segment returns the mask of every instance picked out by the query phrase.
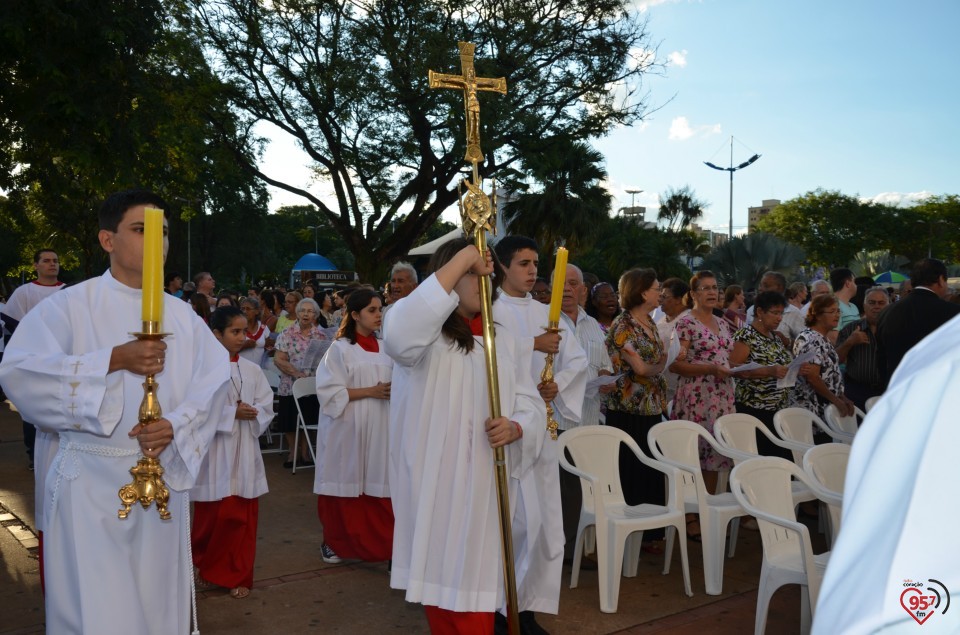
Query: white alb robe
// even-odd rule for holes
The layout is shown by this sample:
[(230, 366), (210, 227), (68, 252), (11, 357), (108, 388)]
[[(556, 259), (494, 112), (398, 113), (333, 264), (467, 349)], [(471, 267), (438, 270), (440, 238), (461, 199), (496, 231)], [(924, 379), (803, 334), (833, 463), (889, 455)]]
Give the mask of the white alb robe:
[(119, 489), (133, 479), (129, 472), (140, 454), (137, 440), (127, 435), (137, 424), (138, 408), (143, 396), (143, 377), (126, 371), (108, 372), (112, 348), (131, 340), (130, 332), (141, 330), (141, 291), (121, 284), (109, 273), (57, 293), (38, 305), (20, 324), (0, 365), (0, 380), (23, 416), (43, 429), (60, 433), (60, 449), (47, 475), (44, 545), (46, 592), (46, 625), (48, 632), (108, 635), (135, 632), (156, 635), (189, 633), (191, 563), (188, 558), (190, 539), (186, 491), (193, 485), (226, 399), (229, 370), (223, 347), (187, 304), (164, 293), (163, 329), (168, 332), (165, 368), (157, 377), (162, 415), (173, 425), (174, 439), (160, 456), (170, 494), (171, 520), (161, 521), (156, 509), (134, 506), (125, 520), (118, 519)]
[[(440, 333), (442, 324), (460, 302), (456, 292), (446, 293), (433, 275), (393, 306), (385, 326), (384, 351), (394, 359), (390, 409), (390, 486), (395, 518), (391, 587), (406, 589), (406, 600), (460, 612), (493, 612), (503, 603), (501, 552), (493, 456), (484, 425), (490, 415), (482, 337), (476, 336), (474, 349), (466, 354)], [(497, 328), (496, 341), (501, 413), (521, 426), (524, 437), (505, 447), (510, 486), (529, 469), (543, 440), (545, 407), (527, 373), (517, 371), (530, 366), (505, 328)], [(511, 508), (517, 495), (515, 487), (510, 490)]]
[[(519, 609), (556, 614), (558, 609), (565, 539), (563, 528), (557, 444), (545, 430), (546, 417), (539, 422), (544, 431), (532, 470), (523, 474), (519, 482), (519, 493), (513, 516), (513, 536), (515, 547), (517, 586)], [(534, 385), (540, 383), (540, 375), (545, 365), (546, 354), (534, 350), (534, 337), (542, 335), (548, 323), (549, 308), (528, 295), (522, 298), (501, 294), (494, 304), (493, 311), (496, 324), (504, 328), (518, 340), (518, 345), (525, 348), (530, 361), (526, 371)], [(568, 329), (567, 322), (560, 320), (560, 352), (554, 355), (554, 380), (560, 392), (552, 404), (556, 413), (569, 422), (580, 422), (587, 378), (588, 359), (575, 334)]]
[[(259, 444), (259, 437), (266, 431), (274, 417), (274, 394), (260, 366), (240, 356), (236, 363), (230, 363), (231, 378), (227, 385), (228, 397), (218, 421), (217, 429), (190, 495), (192, 501), (218, 501), (230, 496), (236, 496), (248, 499), (256, 498), (268, 492), (265, 470)], [(258, 410), (256, 420), (241, 420), (235, 418), (238, 399)]]
[[(881, 400), (871, 409), (856, 436), (846, 473), (841, 531), (833, 549), (814, 616), (813, 634), (859, 633), (960, 633), (960, 612), (952, 606), (960, 597), (960, 554), (955, 533), (960, 522), (960, 501), (957, 494), (956, 450), (960, 445), (960, 426), (956, 415), (960, 410), (960, 317), (956, 317), (925, 338), (904, 357)], [(906, 580), (923, 583), (922, 595), (933, 596), (932, 589), (941, 595), (941, 603), (920, 627), (900, 603)], [(942, 588), (930, 582), (933, 578), (948, 588), (952, 600), (949, 612)]]
[(313, 493), (341, 497), (358, 497), (362, 494), (383, 498), (390, 496), (387, 474), (389, 451), (388, 419), (390, 400), (367, 398), (349, 401), (347, 389), (375, 386), (379, 382), (387, 383), (391, 381), (393, 360), (383, 352), (370, 352), (346, 339), (337, 339), (327, 351), (317, 370), (317, 392), (320, 408), (316, 455), (317, 461)]

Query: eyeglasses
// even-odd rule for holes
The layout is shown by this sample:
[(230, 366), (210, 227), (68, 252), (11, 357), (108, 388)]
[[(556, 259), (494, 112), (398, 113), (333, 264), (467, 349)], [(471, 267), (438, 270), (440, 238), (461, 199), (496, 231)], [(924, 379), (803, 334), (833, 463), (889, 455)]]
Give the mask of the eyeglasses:
[(719, 288), (716, 284), (711, 286), (704, 286), (698, 287), (697, 291), (701, 292), (708, 291), (716, 292), (720, 289)]

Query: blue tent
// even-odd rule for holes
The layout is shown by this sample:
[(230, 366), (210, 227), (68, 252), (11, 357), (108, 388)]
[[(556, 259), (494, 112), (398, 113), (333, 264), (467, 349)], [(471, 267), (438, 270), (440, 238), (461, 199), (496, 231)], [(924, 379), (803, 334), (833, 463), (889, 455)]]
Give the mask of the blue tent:
[(302, 256), (293, 267), (292, 271), (295, 273), (302, 271), (336, 271), (337, 267), (332, 261), (321, 255), (314, 253), (309, 253)]
[(301, 283), (309, 279), (316, 279), (320, 284), (333, 286), (342, 285), (358, 279), (356, 272), (339, 271), (335, 264), (324, 256), (314, 253), (309, 253), (302, 256), (292, 268), (290, 276), (290, 288), (296, 288), (298, 281)]

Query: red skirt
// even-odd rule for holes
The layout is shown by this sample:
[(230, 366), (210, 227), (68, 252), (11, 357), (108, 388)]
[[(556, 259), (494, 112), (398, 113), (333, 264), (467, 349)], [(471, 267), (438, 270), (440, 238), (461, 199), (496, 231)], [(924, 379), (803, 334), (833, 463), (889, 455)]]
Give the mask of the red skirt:
[(195, 501), (191, 537), (194, 565), (198, 567), (200, 576), (206, 581), (227, 588), (252, 587), (255, 556), (258, 516), (258, 499), (247, 499), (235, 496), (230, 496), (219, 501), (207, 502)]
[(323, 526), (324, 542), (341, 558), (378, 562), (388, 560), (392, 557), (392, 545), (394, 525), (394, 517), (390, 499), (362, 494), (358, 497), (340, 497), (324, 495), (318, 495), (318, 516)]
[(494, 612), (456, 612), (433, 606), (424, 606), (425, 612), (432, 635), (490, 635), (494, 629)]

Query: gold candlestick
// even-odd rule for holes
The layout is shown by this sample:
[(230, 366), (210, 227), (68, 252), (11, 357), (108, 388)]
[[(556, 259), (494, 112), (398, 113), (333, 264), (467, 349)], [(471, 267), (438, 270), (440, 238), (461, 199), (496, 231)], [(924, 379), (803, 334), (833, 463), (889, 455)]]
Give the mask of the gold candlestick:
[[(129, 470), (134, 480), (120, 488), (118, 494), (123, 506), (118, 512), (118, 518), (126, 519), (133, 504), (139, 502), (146, 511), (155, 501), (161, 520), (169, 520), (171, 515), (167, 508), (169, 497), (169, 491), (162, 478), (164, 471), (158, 458), (141, 457), (135, 466)], [(161, 418), (162, 411), (157, 396), (158, 385), (153, 374), (148, 374), (143, 384), (144, 396), (139, 408), (138, 421), (140, 426), (157, 421)], [(143, 320), (143, 332), (132, 333), (138, 340), (161, 340), (169, 334), (159, 332), (160, 322)]]
[[(554, 417), (554, 411), (551, 402), (546, 402), (547, 423), (546, 427), (550, 434), (552, 440), (557, 440), (558, 436), (558, 423)], [(552, 382), (554, 379), (554, 372), (553, 368), (554, 362), (554, 353), (547, 353), (545, 361), (545, 366), (540, 376), (541, 382)], [(543, 328), (547, 333), (554, 334), (560, 333), (559, 322), (550, 322), (548, 326)]]

